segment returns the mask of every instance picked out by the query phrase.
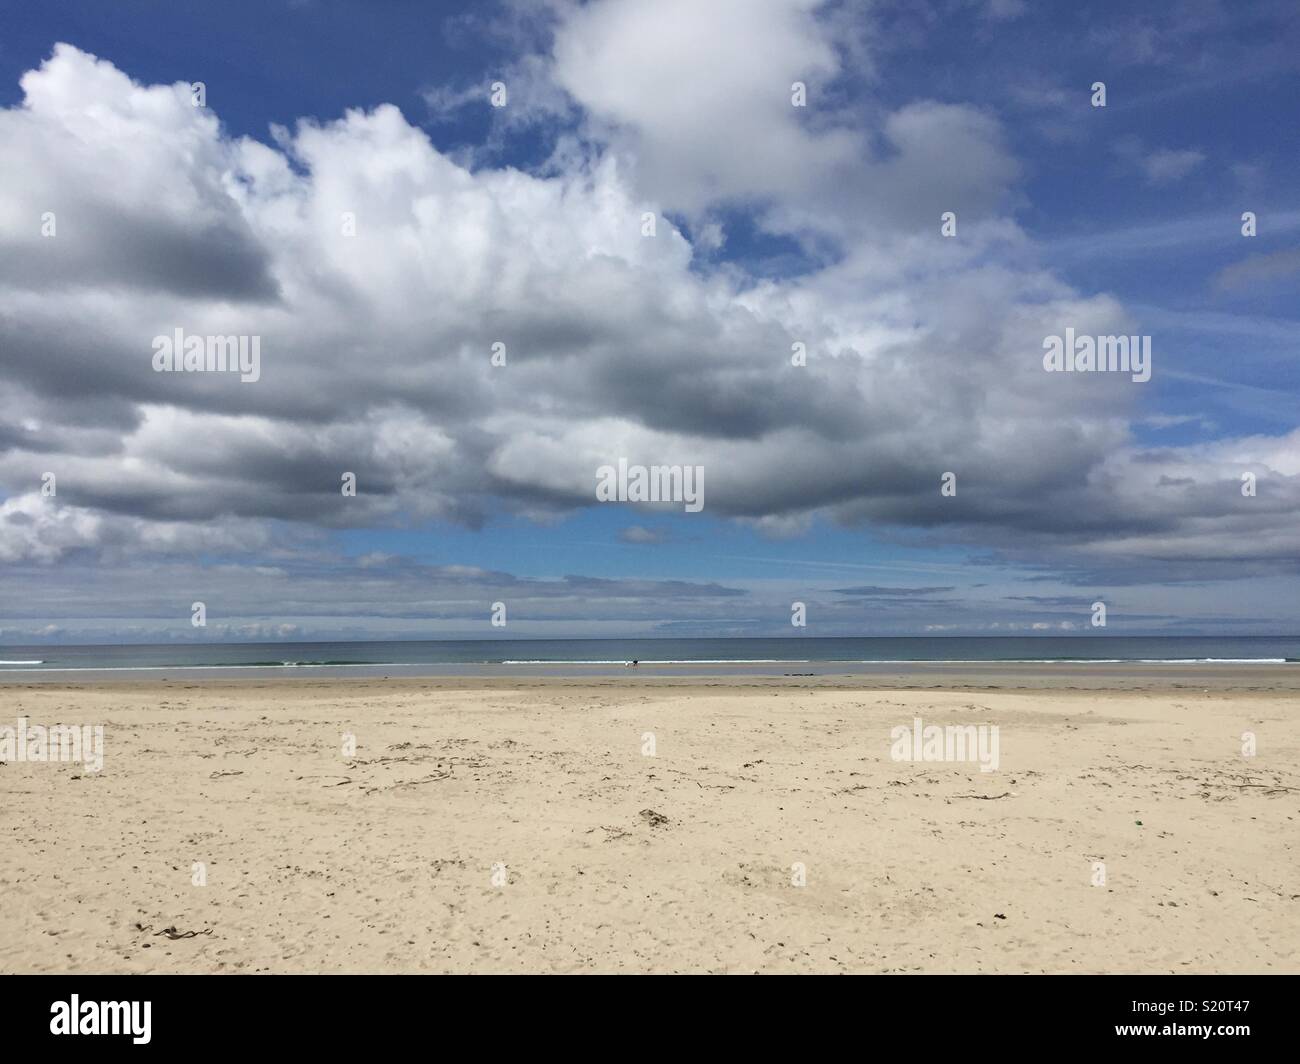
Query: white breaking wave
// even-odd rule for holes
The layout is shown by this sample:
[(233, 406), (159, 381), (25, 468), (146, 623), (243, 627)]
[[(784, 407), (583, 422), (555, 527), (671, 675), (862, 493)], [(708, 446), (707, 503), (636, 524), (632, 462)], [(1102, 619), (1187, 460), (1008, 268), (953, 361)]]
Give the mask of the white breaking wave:
[[(696, 665), (719, 664), (811, 664), (812, 659), (637, 659), (639, 665)], [(506, 665), (631, 665), (631, 659), (589, 660), (504, 660), (499, 664)], [(829, 665), (835, 662), (824, 662)]]
[[(1084, 659), (1080, 658), (1036, 659), (665, 659), (637, 659), (642, 666), (744, 665), (748, 664), (833, 666), (840, 665), (987, 665), (992, 666), (1018, 664), (1043, 665), (1161, 664), (1166, 665), (1210, 664), (1298, 664), (1287, 658)], [(203, 671), (312, 668), (326, 669), (367, 668), (435, 668), (477, 666), (631, 666), (631, 659), (551, 660), (531, 659), (510, 659), (498, 663), (479, 661), (447, 662), (376, 662), (322, 663), (285, 661), (280, 663), (130, 666), (73, 666), (53, 665), (40, 672), (78, 672)], [(47, 664), (44, 660), (0, 660), (0, 672), (31, 672), (29, 667)]]
[(977, 664), (994, 665), (1017, 664), (1077, 664), (1081, 665), (1110, 664), (1280, 664), (1294, 663), (1286, 658), (1193, 658), (1171, 659), (1135, 659), (1123, 658), (1101, 659), (1067, 658), (1049, 659), (1033, 659), (864, 659), (856, 664), (910, 664), (914, 665), (935, 664)]
[[(1208, 664), (1219, 663), (1242, 664), (1288, 664), (1287, 658), (1212, 658), (1144, 659), (1117, 658), (1107, 659), (1064, 658), (1052, 659), (915, 659), (637, 659), (640, 665), (776, 664), (783, 665), (813, 664), (818, 665), (877, 665), (906, 664), (910, 665), (969, 664), (997, 665), (1012, 664)], [(631, 659), (588, 660), (548, 659), (502, 660), (501, 665), (631, 665)]]
[[(393, 667), (417, 667), (422, 663), (347, 663), (325, 664), (284, 662), (277, 664), (228, 664), (161, 666), (64, 666), (56, 665), (45, 671), (54, 672), (177, 671), (200, 670), (302, 668), (370, 668)], [(0, 665), (15, 664), (43, 664), (43, 662), (6, 662), (0, 661)], [(0, 671), (20, 671), (1, 669)]]

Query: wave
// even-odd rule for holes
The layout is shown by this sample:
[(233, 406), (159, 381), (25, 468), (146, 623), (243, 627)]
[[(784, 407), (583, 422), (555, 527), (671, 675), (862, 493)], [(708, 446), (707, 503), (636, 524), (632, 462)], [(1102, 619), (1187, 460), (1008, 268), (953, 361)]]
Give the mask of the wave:
[[(43, 672), (108, 672), (223, 670), (308, 667), (408, 667), (417, 666), (421, 663), (361, 662), (299, 662), (268, 661), (255, 663), (217, 664), (110, 666), (63, 666), (55, 664)], [(13, 664), (0, 661), (0, 665)]]
[[(1277, 664), (1300, 662), (1298, 658), (1114, 658), (1106, 659), (1084, 658), (990, 658), (968, 659), (911, 658), (907, 659), (638, 659), (638, 665), (712, 665), (759, 664), (792, 665), (808, 664), (823, 665), (902, 665), (983, 664), (987, 665), (1014, 664)], [(498, 664), (512, 666), (535, 665), (599, 665), (616, 666), (631, 665), (631, 659), (507, 659)], [(475, 664), (470, 662), (442, 664)]]
[[(913, 665), (936, 664), (981, 664), (990, 665), (1013, 664), (1185, 664), (1273, 664), (1300, 663), (1300, 658), (1117, 658), (1102, 659), (1073, 657), (1069, 658), (1011, 658), (951, 659), (863, 659), (850, 662), (856, 664), (906, 664)], [(829, 661), (825, 664), (837, 663)]]
[[(0, 672), (164, 672), (315, 668), (440, 668), (474, 666), (526, 667), (537, 666), (631, 666), (631, 659), (509, 659), (501, 661), (393, 662), (374, 662), (339, 660), (265, 660), (256, 662), (119, 666), (115, 665), (77, 666), (49, 664), (44, 659), (22, 660), (0, 660)], [(934, 659), (922, 658), (900, 659), (638, 659), (638, 664), (644, 666), (821, 665), (876, 665), (938, 666), (945, 665), (1114, 665), (1143, 664), (1166, 665), (1221, 664), (1262, 665), (1299, 664), (1300, 658), (1282, 657), (1256, 658), (1026, 658)]]
[[(716, 664), (811, 664), (813, 659), (637, 659), (639, 665), (693, 665)], [(498, 663), (502, 665), (610, 665), (617, 666), (630, 665), (632, 659), (573, 660), (565, 659), (535, 659), (517, 660), (507, 659)], [(469, 662), (458, 664), (475, 664)]]
[(397, 665), (403, 663), (393, 663), (347, 660), (266, 660), (268, 661), (245, 662), (204, 666), (191, 665), (182, 667), (331, 667), (354, 666), (386, 666)]

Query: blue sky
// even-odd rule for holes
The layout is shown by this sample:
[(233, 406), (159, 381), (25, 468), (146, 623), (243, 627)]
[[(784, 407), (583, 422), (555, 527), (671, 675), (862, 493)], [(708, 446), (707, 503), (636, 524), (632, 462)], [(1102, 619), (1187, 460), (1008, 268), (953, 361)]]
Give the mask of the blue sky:
[[(1111, 633), (1300, 632), (1300, 381), (1297, 9), (1290, 3), (1025, 4), (1012, 0), (910, 2), (375, 4), (270, 1), (259, 3), (0, 4), (0, 205), (0, 596), (0, 642), (480, 635), (492, 602), (511, 604), (510, 635), (790, 634), (790, 603), (809, 603), (809, 635), (1088, 633), (1091, 603), (1108, 602)], [(150, 339), (174, 330), (261, 337), (264, 373), (257, 383), (152, 373)], [(1041, 340), (1068, 327), (1083, 335), (1150, 335), (1152, 379), (1044, 373)], [(596, 468), (617, 459), (704, 467), (705, 509), (596, 501)], [(189, 625), (195, 600), (208, 602), (208, 629)], [(339, 495), (341, 472), (357, 472), (357, 498)], [(487, 362), (493, 340), (508, 344), (507, 366)], [(794, 79), (807, 85), (807, 107), (790, 106)], [(807, 344), (807, 366), (789, 364), (794, 340)], [(941, 212), (957, 213), (955, 237), (940, 234)], [(488, 103), (495, 81), (508, 87), (506, 107)], [(207, 106), (191, 106), (189, 84), (202, 81)], [(1242, 236), (1242, 212), (1256, 213), (1257, 236)], [(939, 493), (945, 471), (957, 472), (956, 496)]]

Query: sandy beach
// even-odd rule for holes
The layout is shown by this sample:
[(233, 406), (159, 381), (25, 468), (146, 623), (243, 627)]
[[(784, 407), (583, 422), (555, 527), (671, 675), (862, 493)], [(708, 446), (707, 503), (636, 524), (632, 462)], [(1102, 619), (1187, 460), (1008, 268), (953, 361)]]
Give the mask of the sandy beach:
[[(970, 677), (964, 690), (857, 678), (249, 681), (9, 685), (0, 687), (0, 725), (103, 725), (103, 768), (11, 758), (0, 769), (0, 970), (7, 972), (985, 972), (1300, 973), (1300, 701), (1293, 674), (1241, 669), (1234, 685), (1155, 673), (1108, 689)], [(921, 726), (997, 728), (997, 762), (895, 760), (895, 734)], [(1255, 736), (1255, 756), (1243, 756), (1243, 732)]]

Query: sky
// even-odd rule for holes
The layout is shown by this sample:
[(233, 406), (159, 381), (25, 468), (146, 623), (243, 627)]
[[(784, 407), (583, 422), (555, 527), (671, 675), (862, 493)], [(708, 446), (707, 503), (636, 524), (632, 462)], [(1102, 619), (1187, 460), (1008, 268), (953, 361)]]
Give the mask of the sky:
[[(1294, 2), (1030, 3), (1013, 0), (379, 3), (277, 0), (216, 3), (0, 3), (0, 644), (480, 637), (1300, 633), (1300, 17)], [(1043, 359), (1049, 337), (1146, 337), (1150, 373), (1051, 371)], [(698, 468), (702, 506), (600, 496), (601, 469), (618, 465)], [(255, 338), (257, 373), (157, 370), (157, 337)]]

